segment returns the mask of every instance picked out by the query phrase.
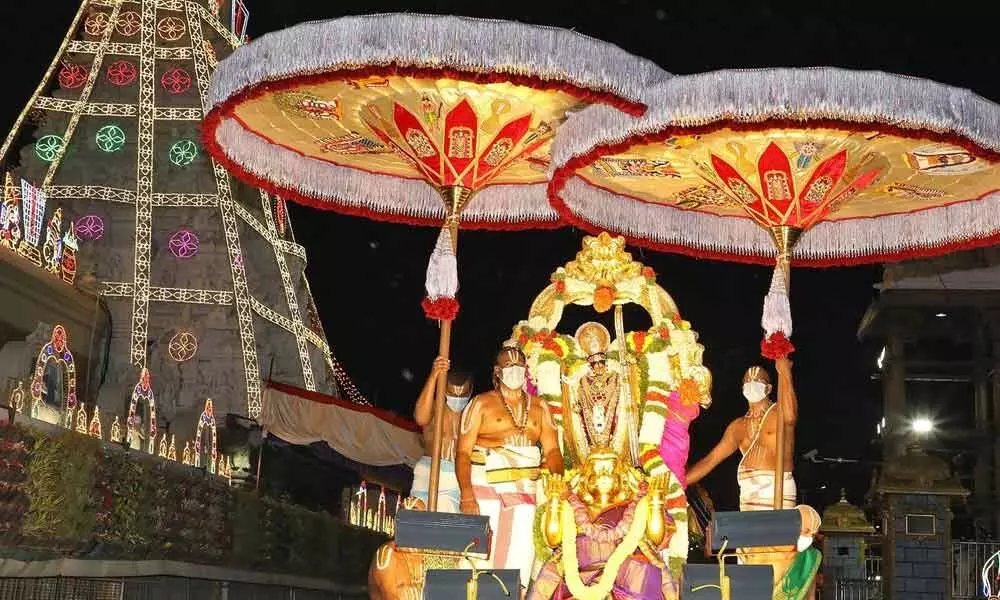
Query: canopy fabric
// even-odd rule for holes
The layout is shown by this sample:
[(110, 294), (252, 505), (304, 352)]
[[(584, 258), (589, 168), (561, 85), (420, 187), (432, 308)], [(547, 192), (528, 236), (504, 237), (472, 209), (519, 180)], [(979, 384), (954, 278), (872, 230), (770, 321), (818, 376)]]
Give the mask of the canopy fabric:
[(550, 189), (550, 201), (565, 220), (586, 230), (620, 233), (637, 245), (699, 257), (768, 264), (777, 253), (768, 228), (788, 226), (805, 232), (792, 253), (793, 265), (826, 266), (884, 262), (929, 256), (996, 243), (1000, 238), (1000, 107), (968, 91), (920, 79), (882, 73), (820, 68), (722, 71), (671, 78), (650, 91), (649, 112), (641, 118), (625, 118), (600, 106), (591, 106), (568, 120), (557, 135), (552, 152), (556, 169)]
[(263, 409), (258, 421), (270, 433), (288, 443), (302, 445), (324, 442), (345, 458), (360, 464), (379, 467), (404, 464), (412, 468), (423, 454), (419, 427), (413, 422), (378, 408), (354, 404), (318, 393), (270, 381), (265, 393)]

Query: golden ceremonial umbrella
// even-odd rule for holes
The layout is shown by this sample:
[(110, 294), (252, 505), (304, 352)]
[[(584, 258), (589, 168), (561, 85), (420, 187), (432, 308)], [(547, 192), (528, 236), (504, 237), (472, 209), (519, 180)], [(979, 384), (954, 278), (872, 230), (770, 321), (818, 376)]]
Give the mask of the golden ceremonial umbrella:
[[(579, 114), (561, 131), (553, 152), (556, 171), (550, 186), (550, 203), (568, 221), (590, 231), (609, 230), (640, 246), (712, 259), (777, 264), (764, 305), (762, 354), (771, 359), (791, 353), (791, 316), (787, 295), (790, 265), (827, 266), (896, 261), (1000, 242), (1000, 107), (972, 93), (925, 80), (882, 73), (821, 68), (724, 71), (672, 78), (649, 93), (656, 102), (642, 119), (625, 119), (595, 106)], [(782, 477), (777, 477), (776, 508), (780, 507)]]
[[(254, 186), (307, 205), (382, 220), (442, 227), (427, 273), (425, 314), (441, 322), (440, 356), (449, 356), (450, 324), (457, 313), (456, 241), (459, 221), (467, 228), (518, 229), (558, 226), (561, 222), (546, 200), (551, 140), (569, 113), (598, 102), (636, 116), (645, 112), (640, 93), (670, 76), (651, 62), (631, 55), (614, 46), (570, 31), (500, 21), (438, 16), (396, 14), (353, 17), (307, 23), (261, 37), (221, 62), (213, 78), (203, 136), (206, 148), (225, 168)], [(442, 419), (437, 419), (428, 506), (436, 509)], [(443, 410), (444, 378), (437, 385), (436, 408)]]

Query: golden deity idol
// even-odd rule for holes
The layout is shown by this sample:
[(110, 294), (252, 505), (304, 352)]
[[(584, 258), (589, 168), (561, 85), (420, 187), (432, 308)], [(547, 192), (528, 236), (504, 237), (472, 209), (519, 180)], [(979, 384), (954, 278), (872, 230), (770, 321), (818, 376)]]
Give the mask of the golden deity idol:
[(659, 553), (667, 547), (676, 527), (666, 508), (665, 492), (668, 483), (665, 477), (648, 477), (631, 467), (613, 450), (605, 446), (594, 448), (580, 469), (569, 471), (566, 476), (548, 475), (544, 481), (546, 499), (540, 526), (545, 543), (555, 551), (542, 567), (528, 594), (528, 600), (603, 600), (615, 592), (643, 600), (675, 600), (678, 596), (677, 586)]
[(607, 352), (611, 342), (611, 336), (607, 328), (597, 322), (587, 322), (576, 331), (575, 339), (587, 362), (587, 372), (581, 376), (574, 387), (567, 380), (562, 387), (563, 413), (565, 417), (564, 433), (567, 447), (575, 465), (583, 464), (594, 448), (607, 447), (620, 456), (625, 457), (629, 465), (636, 465), (635, 447), (638, 433), (638, 415), (634, 400), (638, 393), (629, 393), (634, 379), (630, 370), (633, 366), (621, 360), (622, 374), (608, 368)]

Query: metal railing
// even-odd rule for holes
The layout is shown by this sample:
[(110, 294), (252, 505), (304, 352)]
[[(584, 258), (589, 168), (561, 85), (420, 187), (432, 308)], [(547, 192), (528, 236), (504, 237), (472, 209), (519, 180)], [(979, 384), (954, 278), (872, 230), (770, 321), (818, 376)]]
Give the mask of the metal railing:
[(882, 596), (882, 588), (881, 581), (870, 579), (866, 580), (856, 579), (838, 579), (834, 581), (834, 600), (881, 600)]
[(160, 576), (110, 579), (100, 579), (65, 577), (25, 578), (0, 578), (0, 600), (243, 600), (361, 600), (368, 597), (366, 593), (350, 593), (299, 589), (283, 586), (273, 586), (247, 583)]
[(1000, 542), (996, 541), (957, 541), (953, 543), (952, 556), (952, 598), (956, 600), (975, 600), (983, 597), (980, 575), (986, 560), (992, 555), (1000, 550)]

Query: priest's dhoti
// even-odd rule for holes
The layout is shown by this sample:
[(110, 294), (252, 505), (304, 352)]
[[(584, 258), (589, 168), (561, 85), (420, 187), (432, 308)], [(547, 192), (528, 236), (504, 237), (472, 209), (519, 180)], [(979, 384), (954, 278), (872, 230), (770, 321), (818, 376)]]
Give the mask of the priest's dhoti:
[[(775, 472), (771, 470), (757, 469), (743, 469), (738, 471), (738, 480), (740, 491), (740, 511), (772, 510), (774, 506), (775, 484)], [(783, 486), (783, 509), (795, 509), (797, 492), (795, 481), (790, 472), (785, 472)]]
[(541, 456), (539, 448), (535, 446), (516, 447), (507, 446), (493, 449), (475, 448), (472, 455), (472, 483), (480, 514), (488, 517), (493, 535), (489, 562), (493, 569), (516, 569), (520, 571), (522, 585), (528, 587), (534, 560), (534, 541), (533, 530), (536, 506), (537, 481), (540, 472)]
[[(737, 474), (740, 491), (740, 511), (750, 511), (773, 510), (775, 491), (775, 474), (774, 470), (754, 469), (740, 469)], [(738, 560), (742, 564), (771, 565), (773, 568), (774, 580), (776, 584), (781, 581), (797, 553), (795, 546), (780, 547), (758, 547), (751, 549), (737, 549)], [(782, 508), (787, 509), (795, 509), (797, 493), (796, 485), (791, 473), (785, 472), (784, 477), (782, 495)]]
[[(455, 462), (448, 460), (441, 460), (440, 467), (437, 512), (454, 513), (460, 512), (460, 489), (455, 472)], [(414, 477), (410, 495), (422, 500), (429, 511), (429, 503), (428, 498), (431, 468), (431, 457), (423, 456), (414, 467)]]

